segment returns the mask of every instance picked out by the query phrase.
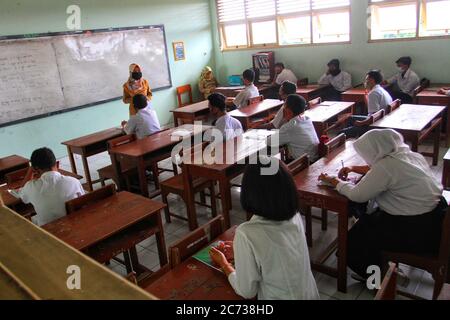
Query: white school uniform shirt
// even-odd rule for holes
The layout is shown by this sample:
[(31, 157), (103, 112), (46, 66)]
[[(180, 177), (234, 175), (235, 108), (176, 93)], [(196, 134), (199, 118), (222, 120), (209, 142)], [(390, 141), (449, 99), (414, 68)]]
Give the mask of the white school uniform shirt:
[(223, 136), (225, 141), (227, 141), (235, 138), (242, 135), (244, 131), (242, 125), (240, 121), (227, 114), (226, 114), (221, 117), (217, 119), (215, 126), (216, 130), (217, 129), (221, 132)]
[(228, 280), (237, 294), (248, 299), (258, 296), (258, 300), (316, 300), (320, 299), (316, 283), (311, 270), (308, 248), (306, 242), (305, 233), (300, 215), (296, 214), (291, 220), (278, 222), (265, 219), (256, 215), (249, 221), (242, 224), (237, 228), (233, 244), (235, 267), (235, 271), (228, 276)]
[(136, 115), (131, 116), (124, 129), (127, 134), (136, 134), (137, 139), (143, 139), (143, 138), (161, 130), (160, 122), (155, 111), (149, 107), (139, 110)]
[(238, 108), (244, 107), (247, 106), (248, 100), (252, 98), (254, 98), (260, 96), (258, 88), (253, 84), (250, 85), (245, 87), (236, 97), (234, 101), (234, 105)]
[(382, 87), (379, 85), (377, 85), (369, 92), (368, 97), (368, 111), (369, 115), (375, 113), (380, 110), (383, 109), (387, 108), (387, 106), (393, 102), (392, 98), (388, 92)]
[(343, 92), (348, 90), (352, 88), (352, 78), (350, 74), (344, 71), (342, 71), (336, 76), (334, 76), (330, 74), (327, 75), (326, 73), (319, 79), (318, 84), (321, 85), (331, 85), (335, 88), (334, 89), (340, 92)]
[(65, 202), (84, 195), (84, 191), (80, 182), (80, 181), (75, 178), (61, 175), (59, 172), (51, 171), (49, 172), (43, 173), (39, 179), (27, 182), (23, 188), (19, 190), (20, 197), (25, 204), (31, 203), (36, 211), (36, 215), (32, 217), (32, 221), (39, 226), (41, 226), (66, 215)]
[(294, 73), (290, 70), (285, 68), (281, 72), (276, 78), (275, 82), (277, 85), (281, 85), (284, 81), (289, 81), (295, 84), (297, 84), (298, 79), (297, 78)]
[(402, 136), (394, 130), (387, 129), (383, 130), (372, 130), (364, 135), (354, 143), (354, 147), (358, 154), (372, 167), (357, 185), (347, 182), (341, 182), (336, 186), (336, 190), (354, 202), (363, 203), (373, 199), (381, 210), (392, 215), (407, 216), (414, 216), (430, 212), (438, 205), (443, 190), (442, 186), (435, 178), (427, 162), (422, 155), (411, 151), (408, 145), (404, 144)]
[(389, 85), (390, 84), (397, 84), (399, 88), (402, 92), (412, 96), (414, 95), (414, 91), (420, 84), (420, 79), (418, 75), (413, 71), (410, 69), (408, 69), (403, 77), (402, 72), (399, 72), (388, 80)]
[(271, 145), (277, 142), (276, 137), (278, 137), (279, 146), (287, 145), (289, 153), (294, 159), (297, 159), (305, 154), (308, 154), (310, 161), (315, 161), (318, 157), (318, 150), (319, 140), (312, 121), (308, 116), (301, 116), (295, 117), (282, 126), (275, 137), (268, 137), (268, 144)]

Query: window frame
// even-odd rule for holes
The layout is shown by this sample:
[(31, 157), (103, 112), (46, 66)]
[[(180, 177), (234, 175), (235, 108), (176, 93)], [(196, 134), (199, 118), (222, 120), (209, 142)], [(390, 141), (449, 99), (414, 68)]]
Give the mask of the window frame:
[(397, 4), (416, 3), (416, 18), (415, 35), (414, 37), (402, 38), (380, 39), (372, 39), (372, 28), (368, 26), (368, 43), (389, 42), (417, 41), (424, 40), (450, 39), (450, 35), (430, 36), (421, 36), (420, 34), (422, 23), (422, 7), (426, 6), (427, 2), (433, 2), (437, 0), (388, 0), (385, 2), (374, 2), (371, 0), (369, 0), (367, 14), (368, 12), (368, 19), (372, 19), (371, 12), (372, 14), (371, 5), (386, 6), (394, 6)]
[[(239, 20), (221, 23), (219, 20), (218, 1), (215, 1), (216, 11), (216, 17), (221, 50), (222, 51), (233, 51), (258, 49), (272, 49), (289, 47), (301, 47), (318, 46), (342, 44), (351, 44), (352, 38), (352, 18), (351, 20), (352, 8), (351, 3), (347, 6), (332, 8), (316, 9), (312, 9), (312, 3), (308, 11), (290, 13), (286, 14), (278, 14), (276, 7), (275, 15), (255, 18), (247, 18), (243, 20)], [(349, 41), (326, 42), (314, 43), (313, 19), (315, 14), (324, 12), (335, 13), (344, 12), (348, 12), (349, 18)], [(283, 19), (290, 18), (304, 17), (309, 15), (310, 19), (310, 43), (298, 44), (288, 44), (282, 45), (280, 44), (279, 21)], [(252, 23), (257, 22), (264, 22), (267, 21), (275, 21), (276, 43), (258, 44), (253, 44), (252, 27)], [(237, 46), (227, 47), (226, 41), (225, 26), (230, 25), (235, 25), (238, 24), (246, 24), (247, 36), (247, 45), (243, 46)]]

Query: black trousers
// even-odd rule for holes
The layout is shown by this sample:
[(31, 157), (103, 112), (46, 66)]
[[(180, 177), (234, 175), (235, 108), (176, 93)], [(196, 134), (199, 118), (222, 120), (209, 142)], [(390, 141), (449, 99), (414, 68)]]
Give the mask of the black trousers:
[(389, 91), (390, 94), (393, 99), (393, 100), (400, 99), (403, 105), (404, 104), (412, 104), (413, 102), (413, 98), (409, 95), (403, 92), (399, 91)]
[(351, 116), (348, 121), (345, 128), (338, 133), (340, 134), (345, 133), (347, 138), (358, 138), (369, 130), (368, 126), (361, 127), (355, 126), (355, 122), (358, 121), (364, 121), (368, 119), (368, 117), (366, 116)]
[(386, 251), (416, 254), (436, 254), (439, 248), (441, 237), (443, 220), (447, 209), (447, 203), (443, 197), (438, 206), (431, 212), (416, 216), (401, 216), (389, 214), (380, 210), (369, 215), (364, 213), (348, 233), (348, 265), (352, 270), (363, 278), (367, 278), (367, 268), (372, 265), (377, 265), (382, 269), (382, 252)]

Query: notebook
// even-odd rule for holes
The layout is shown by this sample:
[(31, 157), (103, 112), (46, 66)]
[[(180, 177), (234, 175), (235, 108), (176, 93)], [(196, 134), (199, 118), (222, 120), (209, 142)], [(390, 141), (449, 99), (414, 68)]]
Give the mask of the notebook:
[[(221, 241), (218, 241), (211, 244), (207, 247), (203, 249), (196, 253), (193, 257), (194, 258), (203, 263), (221, 272), (223, 272), (223, 270), (217, 265), (213, 262), (210, 256), (209, 251), (210, 251), (212, 247), (218, 247)], [(232, 263), (234, 267), (234, 263), (232, 261)]]

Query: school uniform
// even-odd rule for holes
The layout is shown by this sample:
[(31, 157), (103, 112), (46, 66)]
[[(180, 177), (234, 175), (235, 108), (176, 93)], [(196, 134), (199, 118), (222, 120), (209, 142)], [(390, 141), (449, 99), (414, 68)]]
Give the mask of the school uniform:
[(414, 90), (419, 86), (420, 86), (420, 79), (418, 75), (413, 71), (409, 68), (405, 73), (399, 72), (388, 80), (389, 85), (390, 84), (397, 84), (397, 85), (401, 92), (410, 96), (412, 98), (414, 94)]
[(381, 265), (381, 254), (383, 250), (413, 253), (434, 253), (439, 246), (442, 222), (447, 206), (444, 199), (442, 203), (442, 186), (434, 177), (427, 162), (422, 155), (412, 152), (409, 147), (403, 141), (403, 137), (393, 130), (373, 130), (367, 133), (354, 143), (355, 150), (371, 168), (369, 172), (356, 185), (349, 182), (340, 182), (335, 189), (355, 203), (365, 203), (370, 200), (375, 203), (376, 209), (373, 214), (363, 214), (349, 233), (348, 262), (350, 268), (362, 276), (367, 276), (366, 270), (369, 265)]
[(283, 82), (288, 81), (293, 82), (291, 83), (297, 84), (298, 79), (297, 79), (296, 75), (290, 70), (285, 68), (277, 75), (275, 82), (278, 85), (282, 85)]
[(36, 211), (36, 215), (32, 217), (32, 221), (39, 226), (41, 226), (66, 215), (65, 202), (81, 196), (85, 193), (80, 182), (80, 181), (72, 177), (63, 176), (59, 172), (53, 171), (43, 173), (39, 179), (27, 182), (24, 187), (19, 190), (20, 197), (23, 203), (27, 204), (31, 203)]
[(327, 98), (327, 100), (333, 100), (340, 101), (340, 94), (352, 88), (352, 77), (348, 72), (342, 71), (339, 74), (335, 75), (325, 73), (319, 80), (318, 83), (320, 85), (330, 85), (334, 88)]
[(278, 138), (279, 146), (287, 145), (289, 156), (294, 159), (298, 159), (306, 153), (309, 157), (310, 161), (314, 162), (318, 157), (318, 150), (319, 140), (313, 124), (312, 120), (306, 116), (299, 116), (292, 119), (281, 127), (278, 133), (275, 137), (268, 137), (268, 144), (276, 143)]
[(235, 271), (228, 276), (228, 280), (237, 294), (245, 298), (250, 299), (257, 296), (258, 300), (316, 300), (321, 299), (311, 270), (308, 248), (306, 242), (305, 233), (301, 217), (298, 214), (288, 221), (273, 221), (254, 215), (251, 220), (242, 224), (237, 228), (233, 244)]
[(137, 139), (143, 139), (143, 138), (161, 130), (160, 124), (159, 120), (155, 111), (149, 107), (139, 110), (137, 114), (133, 116), (132, 115), (123, 130), (128, 134), (136, 134)]
[(215, 142), (220, 137), (219, 141), (216, 142), (227, 141), (242, 135), (244, 131), (242, 125), (240, 121), (232, 117), (227, 113), (216, 120), (214, 124), (214, 129), (206, 131), (204, 135), (204, 140), (206, 141)]
[(248, 102), (249, 99), (254, 98), (260, 96), (258, 88), (253, 84), (250, 85), (245, 87), (236, 97), (234, 101), (234, 105), (239, 109), (239, 108), (247, 106)]

